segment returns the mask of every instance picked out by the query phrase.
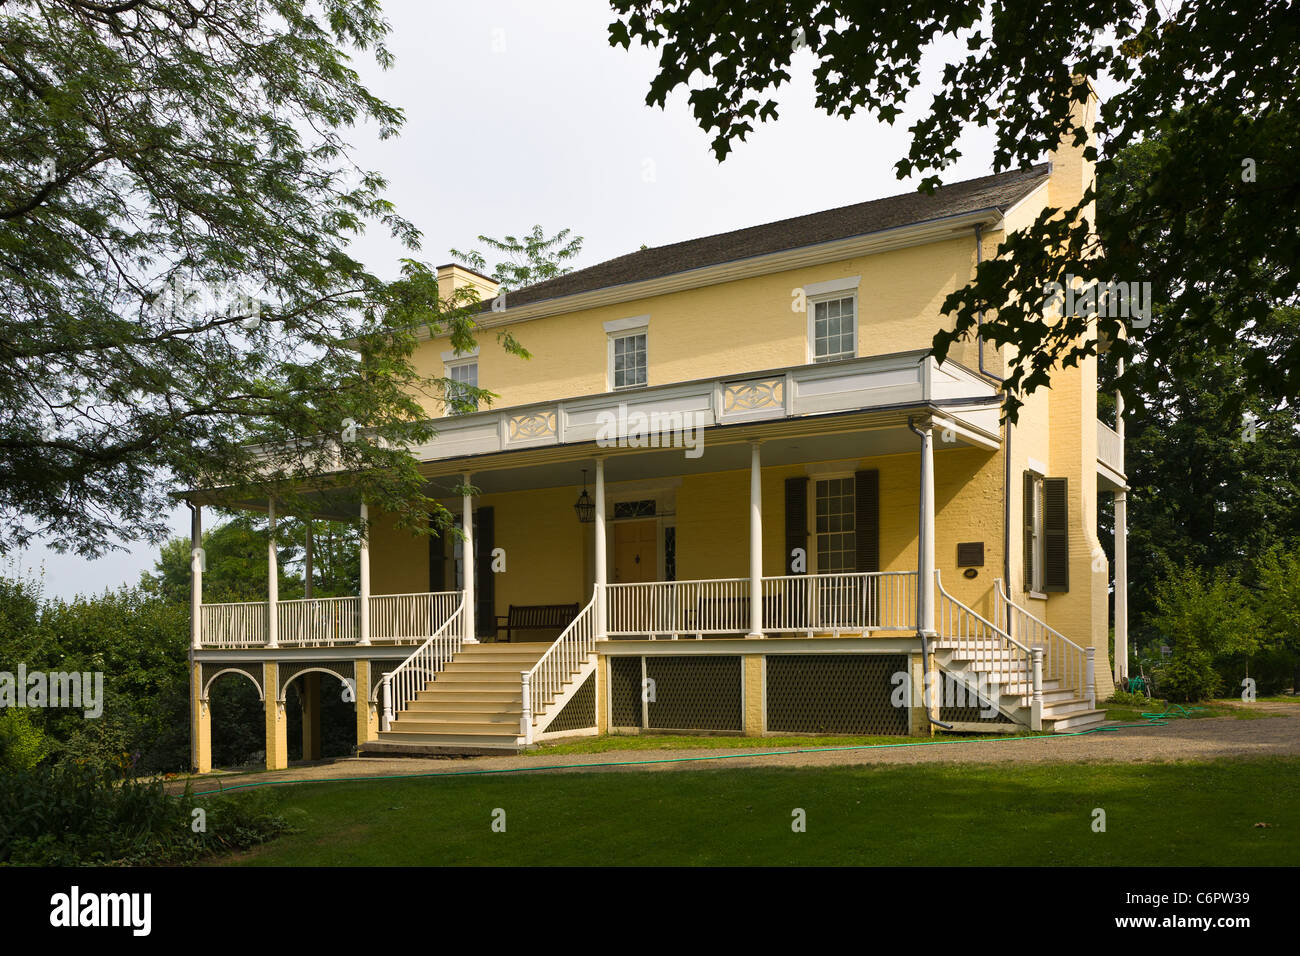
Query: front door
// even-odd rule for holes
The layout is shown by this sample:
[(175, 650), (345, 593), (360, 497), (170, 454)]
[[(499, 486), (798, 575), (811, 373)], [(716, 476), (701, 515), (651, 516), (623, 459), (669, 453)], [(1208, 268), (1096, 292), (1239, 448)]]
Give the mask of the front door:
[(634, 583), (654, 581), (658, 579), (657, 564), (657, 546), (658, 522), (654, 519), (623, 521), (614, 524), (614, 559), (613, 582), (618, 583)]

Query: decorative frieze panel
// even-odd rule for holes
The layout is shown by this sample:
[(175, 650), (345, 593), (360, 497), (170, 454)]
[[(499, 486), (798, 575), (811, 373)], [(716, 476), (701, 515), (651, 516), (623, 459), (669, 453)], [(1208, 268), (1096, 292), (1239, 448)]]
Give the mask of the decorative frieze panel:
[(769, 410), (776, 413), (784, 413), (785, 403), (785, 381), (783, 377), (768, 378), (726, 383), (723, 388), (723, 415), (728, 416), (746, 415)]
[(542, 409), (526, 413), (509, 416), (507, 420), (507, 440), (509, 444), (530, 443), (551, 440), (558, 438), (557, 425), (557, 412), (553, 409)]

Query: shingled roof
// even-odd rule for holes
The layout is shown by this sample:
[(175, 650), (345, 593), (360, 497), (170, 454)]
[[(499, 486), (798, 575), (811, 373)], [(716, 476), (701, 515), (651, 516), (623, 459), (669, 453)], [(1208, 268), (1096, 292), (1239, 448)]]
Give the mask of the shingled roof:
[[(983, 210), (1005, 211), (1044, 182), (1050, 172), (1047, 163), (939, 187), (931, 195), (915, 191), (695, 239), (634, 252), (509, 293), (509, 307), (513, 307), (675, 274), (692, 269), (721, 264)], [(484, 302), (485, 311), (492, 303)]]

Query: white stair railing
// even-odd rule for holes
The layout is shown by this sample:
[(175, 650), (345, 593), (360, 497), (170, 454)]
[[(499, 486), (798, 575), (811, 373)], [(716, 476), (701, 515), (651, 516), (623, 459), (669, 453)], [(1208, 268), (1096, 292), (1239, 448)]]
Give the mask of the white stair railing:
[(396, 714), (401, 712), (462, 648), (464, 641), (464, 596), (462, 592), (459, 604), (449, 618), (400, 665), (383, 677), (383, 690), (384, 730), (389, 729)]
[(1007, 630), (1027, 647), (1043, 647), (1045, 676), (1060, 680), (1063, 687), (1083, 692), (1095, 708), (1095, 649), (1081, 647), (1011, 600), (1003, 580), (995, 578), (995, 618), (1007, 622)]
[(763, 629), (765, 633), (799, 632), (808, 633), (883, 629), (912, 630), (916, 620), (916, 571), (898, 572), (864, 572), (773, 576), (763, 577)]
[[(992, 687), (990, 692), (1015, 694), (1031, 711), (1031, 727), (1040, 730), (1042, 698), (1041, 666), (1042, 650), (1036, 652), (949, 594), (942, 584), (940, 573), (936, 568), (936, 627), (941, 645), (956, 652), (971, 663), (971, 669), (981, 674)], [(1011, 685), (1019, 685), (1019, 690), (1010, 690)]]
[(581, 669), (595, 651), (597, 628), (597, 596), (588, 603), (530, 670), (521, 672), (522, 713), (521, 718), (521, 734), (528, 745), (532, 743), (534, 717), (544, 714), (576, 672)]

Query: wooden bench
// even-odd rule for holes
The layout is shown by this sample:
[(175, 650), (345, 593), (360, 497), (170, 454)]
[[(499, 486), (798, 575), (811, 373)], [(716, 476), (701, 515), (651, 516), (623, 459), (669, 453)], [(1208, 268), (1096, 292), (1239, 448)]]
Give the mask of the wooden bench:
[(511, 642), (514, 631), (562, 631), (575, 619), (579, 612), (579, 605), (574, 603), (559, 605), (510, 605), (508, 615), (497, 615), (497, 625), (498, 641), (502, 630), (506, 632), (506, 642)]

